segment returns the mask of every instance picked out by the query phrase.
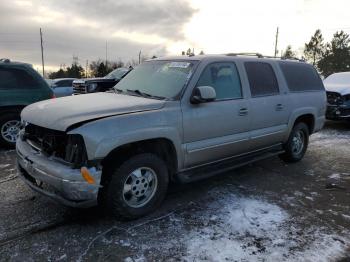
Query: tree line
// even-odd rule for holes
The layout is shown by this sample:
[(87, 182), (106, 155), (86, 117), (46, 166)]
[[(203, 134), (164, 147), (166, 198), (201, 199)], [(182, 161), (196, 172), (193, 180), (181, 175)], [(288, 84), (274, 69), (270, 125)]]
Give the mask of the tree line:
[[(103, 77), (112, 71), (118, 68), (123, 67), (128, 67), (132, 66), (133, 67), (139, 64), (139, 61), (133, 59), (125, 63), (120, 60), (110, 61), (106, 61), (99, 59), (88, 64), (87, 68), (84, 69), (78, 62), (78, 58), (73, 58), (73, 62), (72, 62), (71, 66), (65, 67), (67, 66), (61, 66), (61, 68), (57, 71), (52, 72), (48, 74), (49, 79), (64, 78), (75, 78), (98, 77)], [(147, 57), (141, 57), (141, 62), (147, 59)], [(152, 59), (157, 57), (153, 56)]]
[[(343, 31), (337, 31), (333, 36), (330, 42), (325, 42), (320, 29), (317, 29), (315, 33), (311, 36), (309, 42), (305, 43), (303, 54), (301, 58), (314, 65), (319, 72), (321, 74), (326, 77), (336, 72), (350, 71), (350, 39), (349, 35)], [(56, 78), (62, 78), (69, 77), (73, 78), (96, 77), (103, 77), (116, 68), (123, 67), (135, 66), (139, 64), (140, 61), (132, 60), (127, 63), (122, 62), (121, 60), (111, 61), (104, 61), (100, 59), (96, 61), (92, 61), (89, 65), (87, 70), (82, 67), (75, 59), (70, 67), (62, 67), (57, 71), (49, 74), (49, 78), (53, 79)], [(281, 58), (296, 58), (296, 52), (291, 49), (293, 48), (289, 45), (283, 53), (282, 51)], [(194, 50), (189, 48), (187, 51), (182, 51), (181, 55), (194, 55)], [(142, 57), (141, 62), (147, 59), (146, 57)], [(198, 54), (203, 55), (203, 50)], [(154, 55), (152, 58), (156, 58)]]
[[(337, 72), (341, 72), (350, 71), (350, 38), (348, 34), (341, 30), (334, 33), (333, 37), (330, 42), (325, 42), (322, 33), (320, 29), (317, 29), (308, 42), (304, 46), (303, 56), (301, 58), (314, 65), (315, 67), (324, 78), (332, 74)], [(294, 51), (292, 49), (289, 45), (286, 50), (282, 55), (282, 57), (287, 58), (292, 58), (296, 56)]]

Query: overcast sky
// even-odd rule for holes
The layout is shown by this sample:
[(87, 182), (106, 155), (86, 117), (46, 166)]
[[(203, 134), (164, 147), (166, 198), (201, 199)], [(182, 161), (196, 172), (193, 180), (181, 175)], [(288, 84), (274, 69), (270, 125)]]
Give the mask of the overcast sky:
[(39, 28), (43, 30), (46, 66), (48, 70), (56, 69), (62, 64), (70, 65), (73, 55), (79, 57), (79, 62), (85, 66), (86, 60), (105, 59), (106, 41), (108, 60), (120, 59), (126, 61), (137, 58), (140, 49), (144, 55), (150, 56), (155, 55), (160, 56), (177, 54), (191, 46), (197, 53), (201, 50), (207, 53), (246, 52), (258, 52), (268, 55), (273, 55), (276, 27), (280, 28), (278, 50), (284, 50), (288, 44), (292, 45), (293, 49), (301, 51), (305, 42), (309, 39), (316, 29), (320, 28), (327, 41), (334, 32), (342, 29), (350, 33), (350, 21), (349, 16), (350, 0), (191, 0), (36, 0), (0, 0), (0, 56), (31, 63), (37, 68), (41, 64)]

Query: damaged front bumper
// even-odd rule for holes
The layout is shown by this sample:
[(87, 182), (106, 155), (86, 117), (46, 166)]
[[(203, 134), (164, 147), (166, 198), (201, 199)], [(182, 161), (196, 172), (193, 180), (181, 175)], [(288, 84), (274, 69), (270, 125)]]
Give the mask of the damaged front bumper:
[(350, 120), (350, 105), (344, 104), (338, 105), (334, 105), (328, 104), (327, 106), (326, 117), (327, 119), (332, 120)]
[(94, 168), (88, 168), (90, 175), (95, 179), (95, 184), (88, 184), (81, 175), (80, 169), (74, 169), (57, 161), (50, 157), (46, 157), (38, 151), (34, 149), (27, 143), (21, 139), (18, 139), (16, 146), (18, 171), (20, 176), (32, 189), (57, 201), (65, 205), (73, 207), (87, 207), (96, 206), (98, 193), (100, 187), (101, 171)]

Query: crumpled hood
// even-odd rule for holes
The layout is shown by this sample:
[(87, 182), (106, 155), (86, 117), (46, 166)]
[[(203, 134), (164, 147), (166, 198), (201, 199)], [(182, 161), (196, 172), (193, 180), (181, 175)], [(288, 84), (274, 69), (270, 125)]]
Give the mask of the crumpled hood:
[(328, 83), (324, 83), (326, 91), (335, 92), (337, 92), (341, 94), (341, 95), (345, 95), (350, 94), (350, 83), (348, 84), (340, 84)]
[(164, 101), (120, 94), (110, 93), (94, 93), (92, 94), (80, 95), (42, 101), (28, 106), (22, 111), (21, 116), (22, 120), (43, 127), (56, 130), (65, 131), (71, 125), (85, 121), (117, 115), (129, 113), (153, 110), (159, 109), (163, 107)]
[(327, 83), (327, 81), (324, 81), (324, 86), (327, 92), (328, 91), (333, 92), (337, 92), (341, 94), (342, 96), (350, 94), (350, 81), (347, 85), (347, 83)]

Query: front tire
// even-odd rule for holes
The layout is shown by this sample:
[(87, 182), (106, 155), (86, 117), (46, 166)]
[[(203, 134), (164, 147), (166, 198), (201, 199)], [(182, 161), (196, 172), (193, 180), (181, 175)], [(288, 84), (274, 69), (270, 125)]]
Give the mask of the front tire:
[(107, 205), (108, 211), (115, 217), (129, 220), (141, 217), (151, 212), (159, 206), (165, 198), (168, 186), (169, 180), (168, 170), (163, 160), (153, 154), (147, 153), (138, 155), (132, 157), (126, 161), (118, 168), (111, 168), (111, 179), (106, 188), (106, 196), (105, 200)]
[(300, 123), (296, 124), (293, 128), (289, 138), (287, 142), (284, 146), (285, 150), (285, 153), (281, 154), (280, 157), (283, 161), (291, 163), (300, 161), (304, 156), (308, 146), (309, 138), (309, 131), (308, 126), (304, 123)]
[(0, 116), (0, 145), (6, 148), (14, 148), (15, 146), (19, 131), (20, 131), (21, 125), (19, 113), (14, 112), (10, 112), (8, 113), (4, 113), (4, 115)]

